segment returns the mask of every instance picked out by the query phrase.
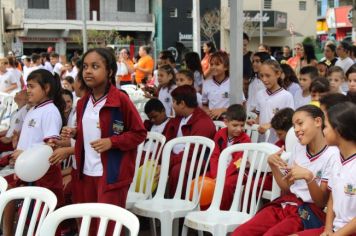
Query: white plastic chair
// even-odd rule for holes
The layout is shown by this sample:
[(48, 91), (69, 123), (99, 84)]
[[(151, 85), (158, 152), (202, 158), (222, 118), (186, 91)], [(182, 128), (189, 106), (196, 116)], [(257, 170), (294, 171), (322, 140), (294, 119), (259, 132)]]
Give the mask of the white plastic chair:
[(139, 231), (139, 220), (135, 215), (128, 211), (124, 209), (114, 205), (99, 203), (86, 203), (84, 204), (78, 204), (68, 205), (58, 209), (52, 213), (48, 215), (44, 221), (40, 230), (40, 236), (54, 236), (58, 226), (61, 222), (67, 219), (76, 218), (82, 218), (79, 236), (87, 236), (89, 232), (90, 224), (92, 218), (100, 218), (100, 222), (97, 235), (100, 236), (104, 236), (106, 231), (107, 227), (109, 221), (114, 221), (116, 222), (114, 231), (113, 236), (119, 236), (123, 225), (130, 231), (130, 235), (137, 236)]
[[(224, 149), (219, 158), (218, 170), (215, 189), (212, 202), (207, 211), (189, 212), (185, 218), (182, 235), (187, 235), (188, 227), (201, 231), (208, 231), (214, 235), (221, 236), (233, 231), (235, 228), (244, 223), (255, 215), (262, 195), (262, 188), (258, 189), (258, 181), (253, 181), (253, 180), (258, 180), (262, 175), (262, 180), (261, 184), (263, 184), (267, 171), (267, 157), (274, 152), (272, 152), (263, 145), (252, 143), (247, 143), (243, 144), (236, 144)], [(231, 160), (231, 155), (236, 152), (243, 152), (239, 173), (233, 200), (230, 209), (227, 211), (221, 211), (220, 208), (224, 185), (226, 172), (227, 167)], [(244, 175), (247, 180), (243, 184)], [(246, 169), (247, 163), (249, 163), (249, 169)], [(251, 184), (252, 180), (254, 185)]]
[[(189, 212), (199, 209), (199, 204), (201, 188), (198, 191), (198, 178), (200, 175), (205, 176), (210, 157), (215, 146), (215, 143), (210, 139), (198, 136), (185, 136), (183, 137), (179, 137), (169, 141), (165, 146), (163, 151), (160, 178), (157, 191), (155, 195), (152, 199), (146, 200), (136, 203), (133, 209), (134, 213), (141, 216), (160, 219), (161, 225), (161, 236), (165, 235), (169, 236), (178, 234), (178, 218), (182, 218)], [(183, 144), (185, 145), (178, 182), (173, 199), (165, 198), (165, 192), (166, 190), (169, 171), (169, 165), (173, 148), (177, 144)], [(190, 199), (190, 192), (193, 178), (195, 181), (192, 199)], [(182, 198), (183, 186), (183, 181), (186, 181), (186, 189)], [(190, 156), (190, 165), (187, 164), (188, 156)], [(190, 170), (187, 177), (185, 173), (186, 170)], [(205, 164), (203, 164), (203, 160), (206, 160)]]
[(216, 131), (220, 131), (219, 130), (226, 127), (225, 123), (222, 121), (215, 120), (213, 121), (216, 128)]
[(8, 185), (7, 181), (4, 177), (0, 176), (0, 194), (4, 193), (6, 191), (8, 187)]
[(45, 188), (39, 187), (18, 187), (6, 191), (1, 193), (0, 200), (0, 222), (3, 214), (4, 209), (9, 202), (13, 200), (23, 199), (21, 210), (17, 224), (15, 236), (20, 236), (24, 235), (24, 229), (29, 211), (31, 210), (30, 207), (31, 203), (34, 201), (32, 213), (30, 222), (28, 227), (27, 236), (38, 235), (40, 226), (41, 226), (46, 216), (54, 210), (57, 204), (57, 199), (54, 193), (49, 190)]
[[(267, 130), (264, 135), (261, 135), (258, 131), (259, 126), (260, 125), (256, 124), (251, 125), (253, 126), (245, 125), (245, 130), (246, 134), (250, 137), (252, 143), (265, 142), (267, 142), (269, 138), (270, 134), (270, 130)], [(259, 140), (262, 138), (263, 138), (263, 140)]]
[(286, 136), (285, 143), (285, 148), (287, 152), (292, 152), (296, 144), (300, 142), (299, 141), (295, 134), (294, 128), (292, 126), (288, 131)]
[[(161, 155), (162, 150), (166, 140), (165, 136), (159, 133), (153, 132), (148, 132), (147, 134), (146, 141), (142, 143), (138, 146), (136, 160), (134, 176), (132, 184), (130, 186), (127, 198), (126, 205), (126, 209), (131, 209), (137, 201), (141, 201), (147, 199), (152, 195), (151, 190), (156, 168), (158, 164), (158, 160)], [(142, 167), (140, 181), (138, 184), (138, 172), (141, 164)], [(153, 162), (153, 168), (147, 168), (147, 164), (149, 160)], [(136, 192), (136, 187), (139, 183), (139, 190), (140, 191)], [(145, 176), (151, 177), (146, 179)]]

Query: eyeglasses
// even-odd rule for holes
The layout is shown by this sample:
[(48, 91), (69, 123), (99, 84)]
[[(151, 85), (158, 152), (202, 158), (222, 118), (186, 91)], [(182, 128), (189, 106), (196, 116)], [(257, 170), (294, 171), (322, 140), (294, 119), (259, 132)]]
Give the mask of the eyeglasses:
[(294, 48), (294, 50), (302, 50), (302, 48)]

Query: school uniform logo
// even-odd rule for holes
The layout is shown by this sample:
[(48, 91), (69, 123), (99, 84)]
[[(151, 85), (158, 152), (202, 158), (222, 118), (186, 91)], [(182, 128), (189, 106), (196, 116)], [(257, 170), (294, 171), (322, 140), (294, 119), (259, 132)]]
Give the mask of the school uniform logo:
[(123, 121), (115, 120), (113, 124), (113, 128), (112, 126), (114, 134), (118, 134), (117, 135), (122, 133), (124, 129), (124, 125)]
[(20, 122), (21, 121), (17, 118), (16, 117), (15, 124), (19, 124)]
[(31, 119), (28, 124), (29, 127), (35, 127), (36, 123), (37, 122), (33, 119)]
[(322, 170), (318, 170), (320, 171), (317, 171), (315, 178), (317, 179), (321, 179), (322, 177)]
[(275, 114), (281, 109), (278, 108), (274, 108), (273, 110), (273, 114)]
[(226, 92), (222, 94), (222, 98), (229, 98), (229, 94), (230, 93)]
[(167, 96), (164, 100), (165, 103), (169, 103), (170, 102), (170, 98), (168, 97)]
[(348, 195), (356, 195), (356, 190), (355, 186), (352, 185), (354, 184), (346, 184), (348, 185), (344, 186), (344, 192)]

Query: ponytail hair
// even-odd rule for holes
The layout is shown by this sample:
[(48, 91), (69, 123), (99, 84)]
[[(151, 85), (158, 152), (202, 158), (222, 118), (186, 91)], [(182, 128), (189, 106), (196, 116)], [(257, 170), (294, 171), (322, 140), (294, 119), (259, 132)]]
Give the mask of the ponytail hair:
[(44, 69), (39, 69), (31, 72), (28, 77), (27, 80), (28, 81), (34, 80), (35, 81), (39, 84), (41, 88), (45, 91), (46, 85), (50, 86), (49, 87), (49, 91), (47, 95), (49, 99), (53, 100), (54, 105), (57, 107), (60, 113), (62, 120), (63, 125), (65, 122), (64, 109), (65, 111), (65, 102), (62, 96), (62, 89), (60, 80), (59, 76), (55, 73), (54, 75), (48, 71)]

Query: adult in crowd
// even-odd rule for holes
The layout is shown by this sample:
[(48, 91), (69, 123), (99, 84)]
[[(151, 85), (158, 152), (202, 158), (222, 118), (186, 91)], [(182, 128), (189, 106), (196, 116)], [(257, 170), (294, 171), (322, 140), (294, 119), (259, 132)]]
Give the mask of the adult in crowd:
[(324, 54), (324, 58), (320, 61), (322, 62), (329, 68), (335, 65), (336, 61), (338, 60), (336, 56), (336, 48), (335, 44), (331, 43), (327, 43), (326, 45), (325, 43), (323, 54)]
[(301, 62), (300, 68), (307, 66), (312, 66), (316, 67), (318, 63), (315, 53), (314, 46), (311, 44), (303, 43), (303, 55), (300, 62)]
[(281, 57), (276, 60), (278, 60), (280, 64), (286, 64), (289, 59), (290, 57), (291, 59), (291, 51), (290, 47), (286, 45), (286, 46), (283, 47), (282, 57), (281, 55)]
[(206, 42), (203, 44), (203, 48), (204, 56), (201, 62), (201, 64), (203, 72), (204, 78), (208, 78), (211, 74), (210, 63), (210, 58), (213, 53), (217, 51), (216, 50), (214, 43), (213, 45), (213, 42), (209, 41), (210, 42)]
[(130, 53), (128, 49), (126, 48), (122, 48), (119, 53), (117, 64), (118, 64), (118, 70), (116, 76), (116, 80), (117, 84), (124, 85), (128, 84), (132, 84), (132, 80), (131, 76), (134, 71), (134, 64), (130, 57)]
[(303, 45), (300, 43), (296, 43), (294, 49), (294, 56), (290, 58), (287, 60), (287, 64), (291, 66), (294, 71), (295, 71), (298, 76), (299, 74), (301, 59), (303, 56)]
[(145, 78), (150, 79), (148, 78), (152, 77), (152, 73), (154, 68), (154, 62), (153, 58), (149, 55), (150, 51), (150, 47), (146, 45), (139, 47), (139, 54), (140, 58), (136, 64), (134, 65), (135, 73), (135, 80), (137, 84), (141, 84)]
[(337, 56), (339, 57), (335, 64), (335, 65), (341, 67), (343, 70), (345, 74), (348, 70), (354, 63), (350, 56), (351, 49), (351, 45), (347, 42), (343, 41), (341, 41), (338, 45), (336, 49)]

